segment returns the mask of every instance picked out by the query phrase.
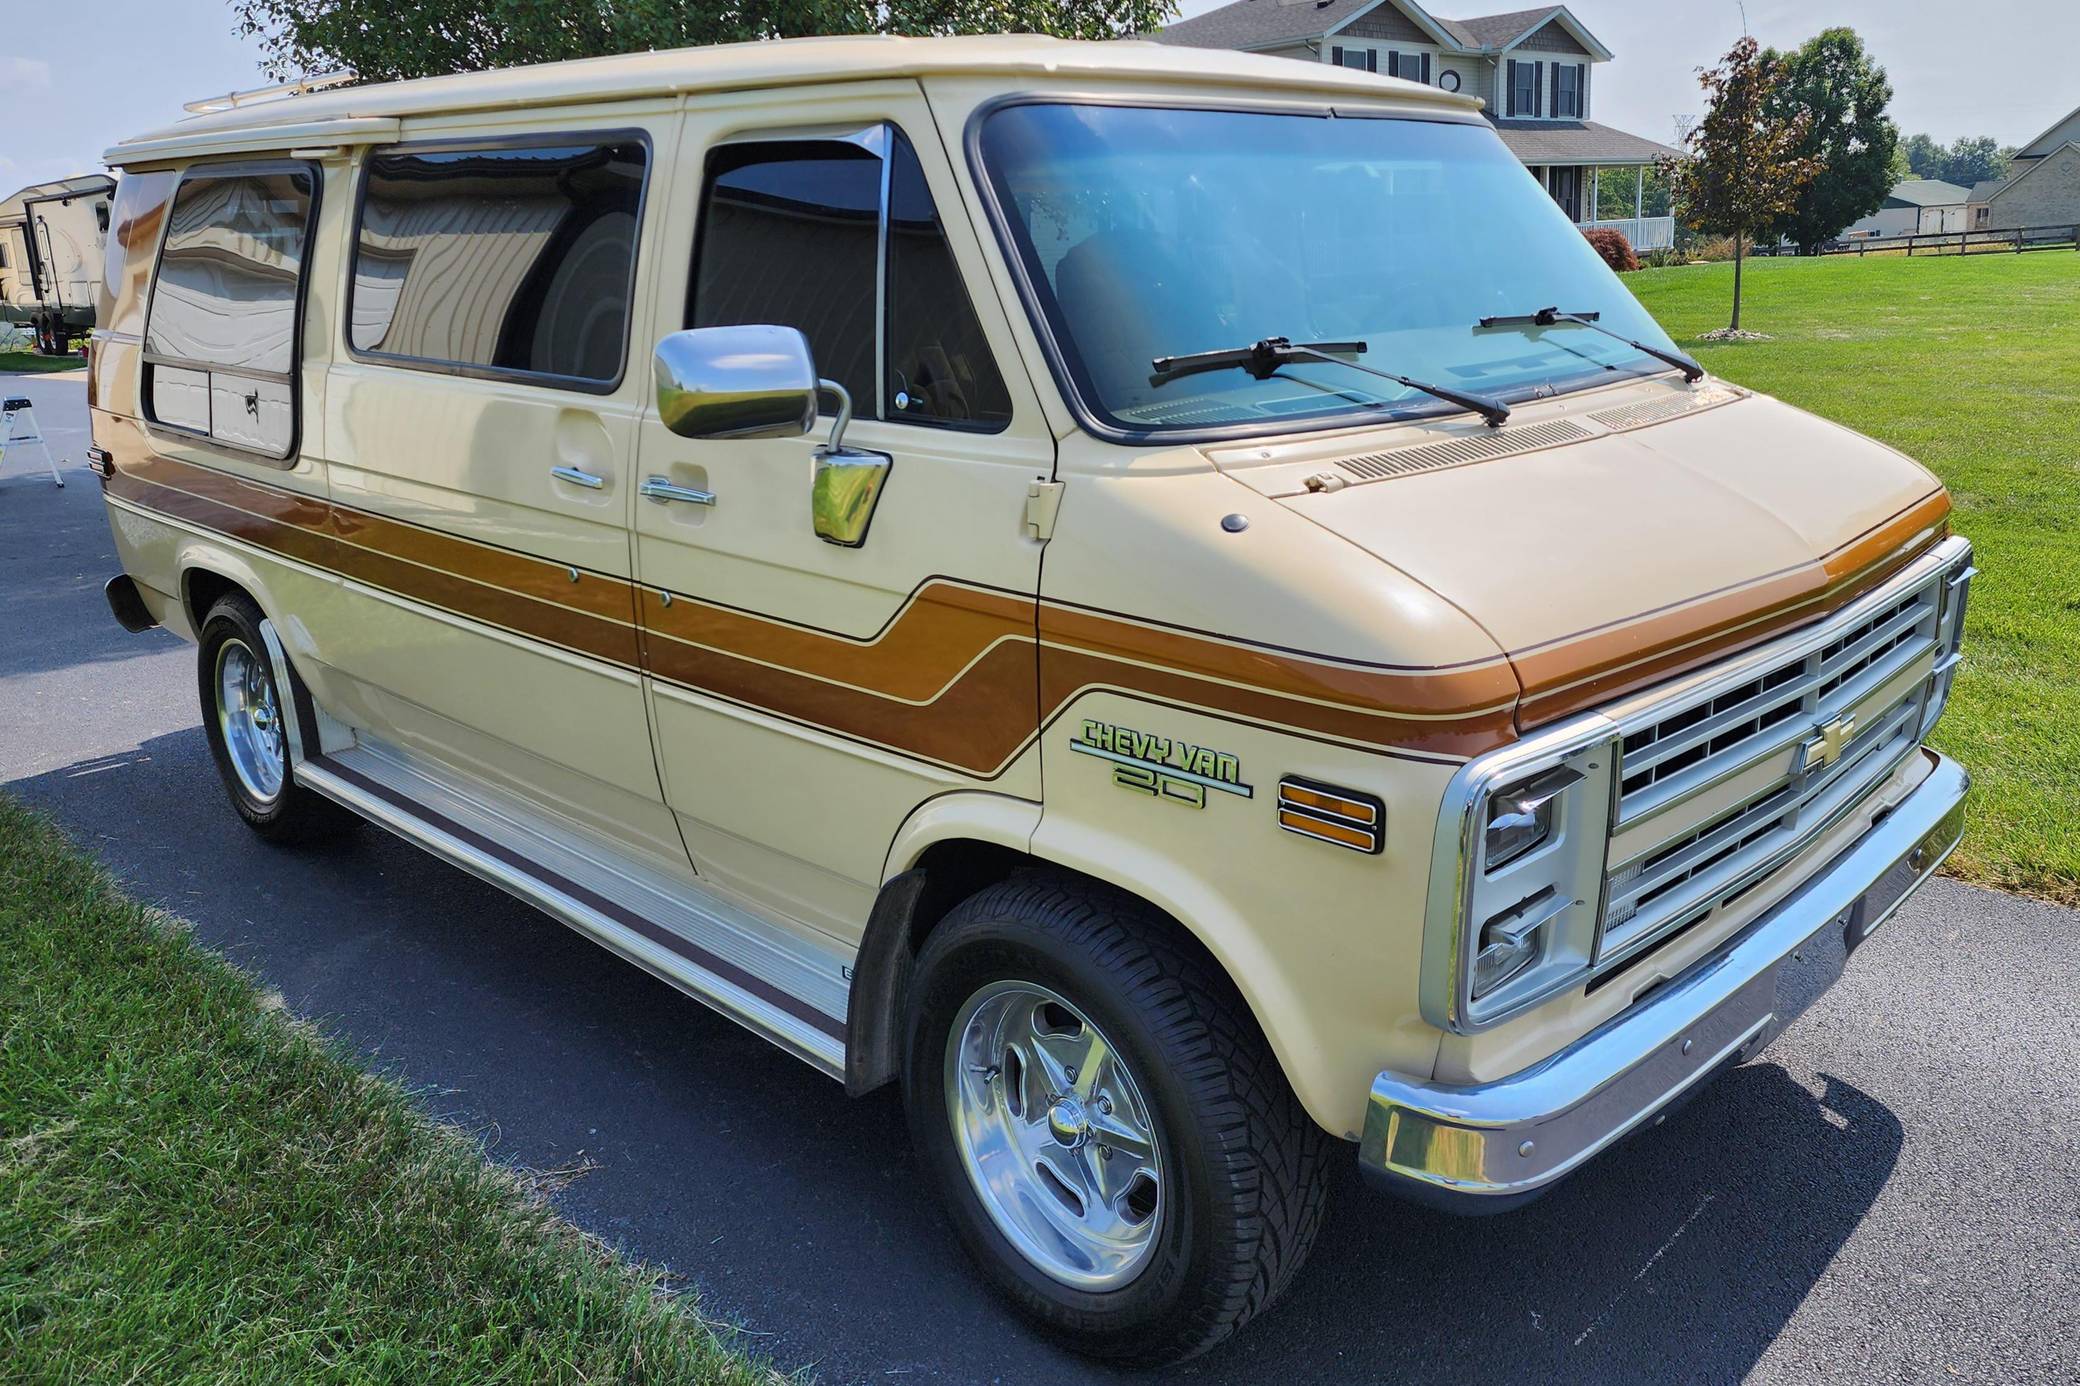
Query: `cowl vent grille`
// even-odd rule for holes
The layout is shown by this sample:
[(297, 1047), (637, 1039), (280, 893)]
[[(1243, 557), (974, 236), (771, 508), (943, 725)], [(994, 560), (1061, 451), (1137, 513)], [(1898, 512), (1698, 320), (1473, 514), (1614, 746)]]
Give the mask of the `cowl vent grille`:
[(1564, 421), (1505, 429), (1406, 448), (1339, 459), (1337, 465), (1362, 480), (1376, 480), (1407, 476), (1582, 441), (1595, 435), (1574, 422)]

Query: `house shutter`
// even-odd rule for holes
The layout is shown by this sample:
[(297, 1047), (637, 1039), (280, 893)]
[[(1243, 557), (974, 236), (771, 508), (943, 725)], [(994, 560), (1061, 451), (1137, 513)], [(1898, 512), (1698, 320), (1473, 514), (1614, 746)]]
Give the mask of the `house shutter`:
[(1387, 73), (1391, 76), (1398, 77), (1402, 75), (1400, 55), (1398, 50), (1388, 50), (1387, 57)]
[(1331, 53), (1332, 64), (1341, 67), (1344, 62), (1344, 50), (1342, 46), (1332, 46)]
[(1378, 54), (1376, 49), (1368, 49), (1366, 55), (1367, 62), (1366, 71), (1376, 73), (1378, 69)]
[(1431, 53), (1426, 52), (1421, 55), (1421, 81), (1426, 85), (1430, 85), (1432, 81), (1432, 71), (1431, 67), (1432, 57)]
[(1518, 116), (1516, 75), (1517, 61), (1512, 59), (1506, 61), (1506, 116), (1513, 117)]
[(1574, 116), (1579, 119), (1587, 119), (1586, 87), (1587, 63), (1576, 63), (1575, 106)]
[(1546, 109), (1543, 81), (1544, 63), (1534, 62), (1530, 64), (1533, 74), (1533, 107), (1532, 114), (1536, 116), (1544, 113)]

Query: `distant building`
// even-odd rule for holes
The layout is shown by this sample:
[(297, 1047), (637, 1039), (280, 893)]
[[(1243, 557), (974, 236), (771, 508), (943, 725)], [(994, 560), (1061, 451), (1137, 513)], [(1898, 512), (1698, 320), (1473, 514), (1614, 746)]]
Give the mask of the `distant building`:
[[(1358, 69), (1480, 97), (1504, 142), (1580, 226), (1616, 226), (1639, 249), (1673, 245), (1673, 217), (1645, 217), (1639, 201), (1640, 171), (1678, 150), (1590, 120), (1596, 68), (1614, 55), (1562, 5), (1459, 20), (1434, 17), (1413, 0), (1236, 0), (1206, 14), (1171, 24), (1152, 37), (1167, 44), (1260, 52)], [(1625, 185), (1634, 192), (1634, 217), (1597, 221), (1599, 169), (1628, 169)]]
[(2075, 110), (2018, 151), (2007, 178), (1980, 182), (1968, 193), (1968, 213), (1971, 230), (1987, 230), (2080, 225), (2080, 110)]
[(1958, 185), (1938, 180), (1913, 178), (1897, 183), (1879, 210), (1853, 223), (1843, 234), (1850, 236), (1901, 236), (1919, 234), (1955, 233), (1967, 229), (1967, 207), (1971, 191)]

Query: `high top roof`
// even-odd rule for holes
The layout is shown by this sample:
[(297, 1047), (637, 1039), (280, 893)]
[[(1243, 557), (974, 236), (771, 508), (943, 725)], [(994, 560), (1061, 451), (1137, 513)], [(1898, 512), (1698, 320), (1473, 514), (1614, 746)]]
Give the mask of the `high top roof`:
[(121, 142), (103, 156), (115, 166), (200, 154), (383, 137), (404, 117), (753, 88), (875, 79), (978, 75), (1012, 79), (1074, 78), (1231, 85), (1239, 88), (1402, 100), (1472, 113), (1479, 103), (1417, 84), (1268, 56), (1170, 47), (1148, 42), (1078, 42), (1024, 35), (941, 38), (874, 36), (793, 39), (641, 53), (323, 91), (206, 114)]

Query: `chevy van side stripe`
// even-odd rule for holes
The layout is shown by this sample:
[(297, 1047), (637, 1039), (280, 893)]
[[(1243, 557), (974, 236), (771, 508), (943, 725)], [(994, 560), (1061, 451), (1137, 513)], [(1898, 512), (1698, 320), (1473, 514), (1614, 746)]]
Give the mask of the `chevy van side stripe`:
[(103, 485), (124, 500), (407, 598), (654, 677), (661, 682), (985, 779), (996, 776), (1085, 693), (1113, 690), (1248, 723), (1281, 727), (1367, 751), (1466, 759), (1514, 740), (1519, 728), (1563, 717), (1774, 635), (1879, 582), (1940, 536), (1949, 502), (1939, 491), (1820, 560), (1734, 588), (1490, 659), (1443, 669), (1406, 669), (1271, 646), (939, 577), (925, 579), (880, 629), (866, 638), (822, 630), (675, 593), (671, 601), (624, 578), (565, 566), (173, 458), (124, 459)]

